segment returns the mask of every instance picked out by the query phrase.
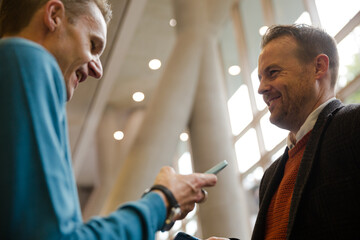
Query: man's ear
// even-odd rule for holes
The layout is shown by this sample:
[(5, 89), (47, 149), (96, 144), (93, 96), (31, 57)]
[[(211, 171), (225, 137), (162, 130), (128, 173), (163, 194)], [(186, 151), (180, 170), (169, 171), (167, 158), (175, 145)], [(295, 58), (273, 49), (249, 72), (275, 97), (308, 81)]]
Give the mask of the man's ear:
[(329, 57), (325, 54), (319, 54), (315, 59), (315, 64), (316, 73), (315, 71), (316, 79), (320, 79), (324, 77), (327, 74), (329, 74)]
[(48, 29), (48, 30), (52, 32), (56, 30), (61, 24), (64, 20), (65, 16), (65, 11), (63, 3), (59, 0), (50, 0), (45, 4), (45, 8), (44, 21), (45, 25)]

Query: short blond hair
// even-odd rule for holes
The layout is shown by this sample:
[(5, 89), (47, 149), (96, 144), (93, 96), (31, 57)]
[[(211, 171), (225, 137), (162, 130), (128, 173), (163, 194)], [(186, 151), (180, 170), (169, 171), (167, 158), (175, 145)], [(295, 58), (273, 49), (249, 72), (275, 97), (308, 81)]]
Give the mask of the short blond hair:
[(83, 6), (89, 6), (90, 3), (95, 3), (100, 10), (107, 24), (109, 23), (112, 17), (112, 12), (111, 7), (107, 0), (61, 0), (64, 4), (67, 16), (75, 19), (77, 16), (82, 15), (87, 13), (87, 9)]
[[(19, 32), (28, 25), (36, 11), (50, 0), (1, 0), (0, 5), (0, 38), (5, 34), (15, 34)], [(88, 7), (90, 3), (95, 3), (100, 10), (107, 24), (111, 21), (112, 15), (111, 7), (108, 0), (61, 0), (63, 3), (65, 8), (65, 12), (68, 18), (72, 19), (76, 19), (77, 16), (82, 15), (88, 13)]]

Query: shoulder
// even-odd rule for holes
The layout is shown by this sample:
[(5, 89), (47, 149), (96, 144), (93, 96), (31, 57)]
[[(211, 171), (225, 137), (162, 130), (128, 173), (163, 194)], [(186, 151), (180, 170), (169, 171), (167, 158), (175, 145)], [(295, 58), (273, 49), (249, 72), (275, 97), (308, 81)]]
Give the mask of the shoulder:
[[(322, 148), (326, 153), (322, 154), (329, 154), (329, 157), (342, 156), (356, 155), (360, 154), (359, 142), (360, 136), (360, 104), (349, 104), (347, 105), (342, 105), (338, 110), (327, 116), (326, 122), (323, 124), (328, 124), (324, 131), (322, 131), (323, 137)], [(323, 125), (319, 124), (319, 130), (321, 126)], [(353, 159), (358, 159), (358, 157), (354, 157)]]
[(335, 114), (334, 119), (333, 118), (334, 123), (342, 125), (351, 125), (360, 126), (359, 122), (360, 118), (360, 104), (347, 104), (349, 105), (345, 105)]
[(16, 37), (12, 37), (8, 38), (5, 38), (0, 40), (0, 49), (1, 51), (14, 52), (17, 50), (37, 52), (42, 52), (46, 53), (47, 52), (45, 48), (44, 48), (40, 45), (32, 41), (28, 40), (24, 38)]
[(330, 126), (335, 126), (340, 127), (342, 126), (347, 127), (351, 127), (351, 124), (357, 124), (357, 126), (360, 126), (359, 122), (360, 118), (360, 104), (350, 104), (344, 105), (341, 101), (337, 100), (332, 101), (326, 105), (319, 115), (316, 125), (314, 127), (315, 129), (321, 127), (325, 122), (329, 122), (330, 119)]
[[(50, 65), (54, 67), (58, 65), (55, 58), (42, 46), (34, 42), (21, 38), (6, 38), (0, 40), (0, 56), (2, 56), (0, 61), (6, 61), (5, 64), (15, 64), (19, 63), (25, 64), (25, 63), (31, 66), (37, 66), (35, 65), (43, 66), (48, 66)], [(39, 62), (43, 63), (40, 65)]]
[(0, 42), (0, 51), (4, 53), (12, 54), (16, 54), (16, 53), (21, 51), (25, 54), (32, 53), (37, 53), (44, 54), (45, 57), (46, 55), (46, 50), (38, 44), (29, 40), (21, 38), (13, 37), (15, 38), (9, 38), (1, 39)]
[(0, 40), (0, 74), (4, 87), (10, 91), (18, 89), (21, 86), (30, 92), (33, 92), (36, 97), (37, 94), (42, 95), (49, 91), (58, 95), (61, 101), (66, 101), (66, 96), (65, 85), (60, 68), (54, 56), (43, 47), (35, 42), (20, 38), (6, 38)]
[(360, 115), (360, 104), (347, 104), (349, 105), (344, 105), (344, 107), (339, 110), (339, 116), (342, 116), (350, 114), (356, 115)]

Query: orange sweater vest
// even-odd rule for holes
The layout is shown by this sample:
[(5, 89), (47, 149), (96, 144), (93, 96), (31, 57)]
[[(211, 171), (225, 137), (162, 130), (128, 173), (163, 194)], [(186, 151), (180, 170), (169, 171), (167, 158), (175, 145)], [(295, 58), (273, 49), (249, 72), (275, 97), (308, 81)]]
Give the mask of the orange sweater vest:
[(286, 239), (287, 228), (289, 219), (289, 214), (292, 196), (295, 183), (298, 171), (303, 154), (305, 150), (306, 145), (310, 136), (310, 131), (288, 152), (289, 158), (286, 163), (283, 178), (277, 190), (272, 198), (268, 211), (266, 221), (265, 239)]

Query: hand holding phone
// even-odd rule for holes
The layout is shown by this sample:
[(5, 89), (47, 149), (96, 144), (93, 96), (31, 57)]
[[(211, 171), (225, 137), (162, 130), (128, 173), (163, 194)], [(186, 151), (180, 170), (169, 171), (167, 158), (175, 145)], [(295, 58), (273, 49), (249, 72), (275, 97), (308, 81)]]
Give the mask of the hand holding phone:
[(219, 163), (210, 169), (205, 172), (205, 173), (216, 174), (226, 167), (228, 164), (229, 163), (225, 160), (223, 160), (223, 161)]

